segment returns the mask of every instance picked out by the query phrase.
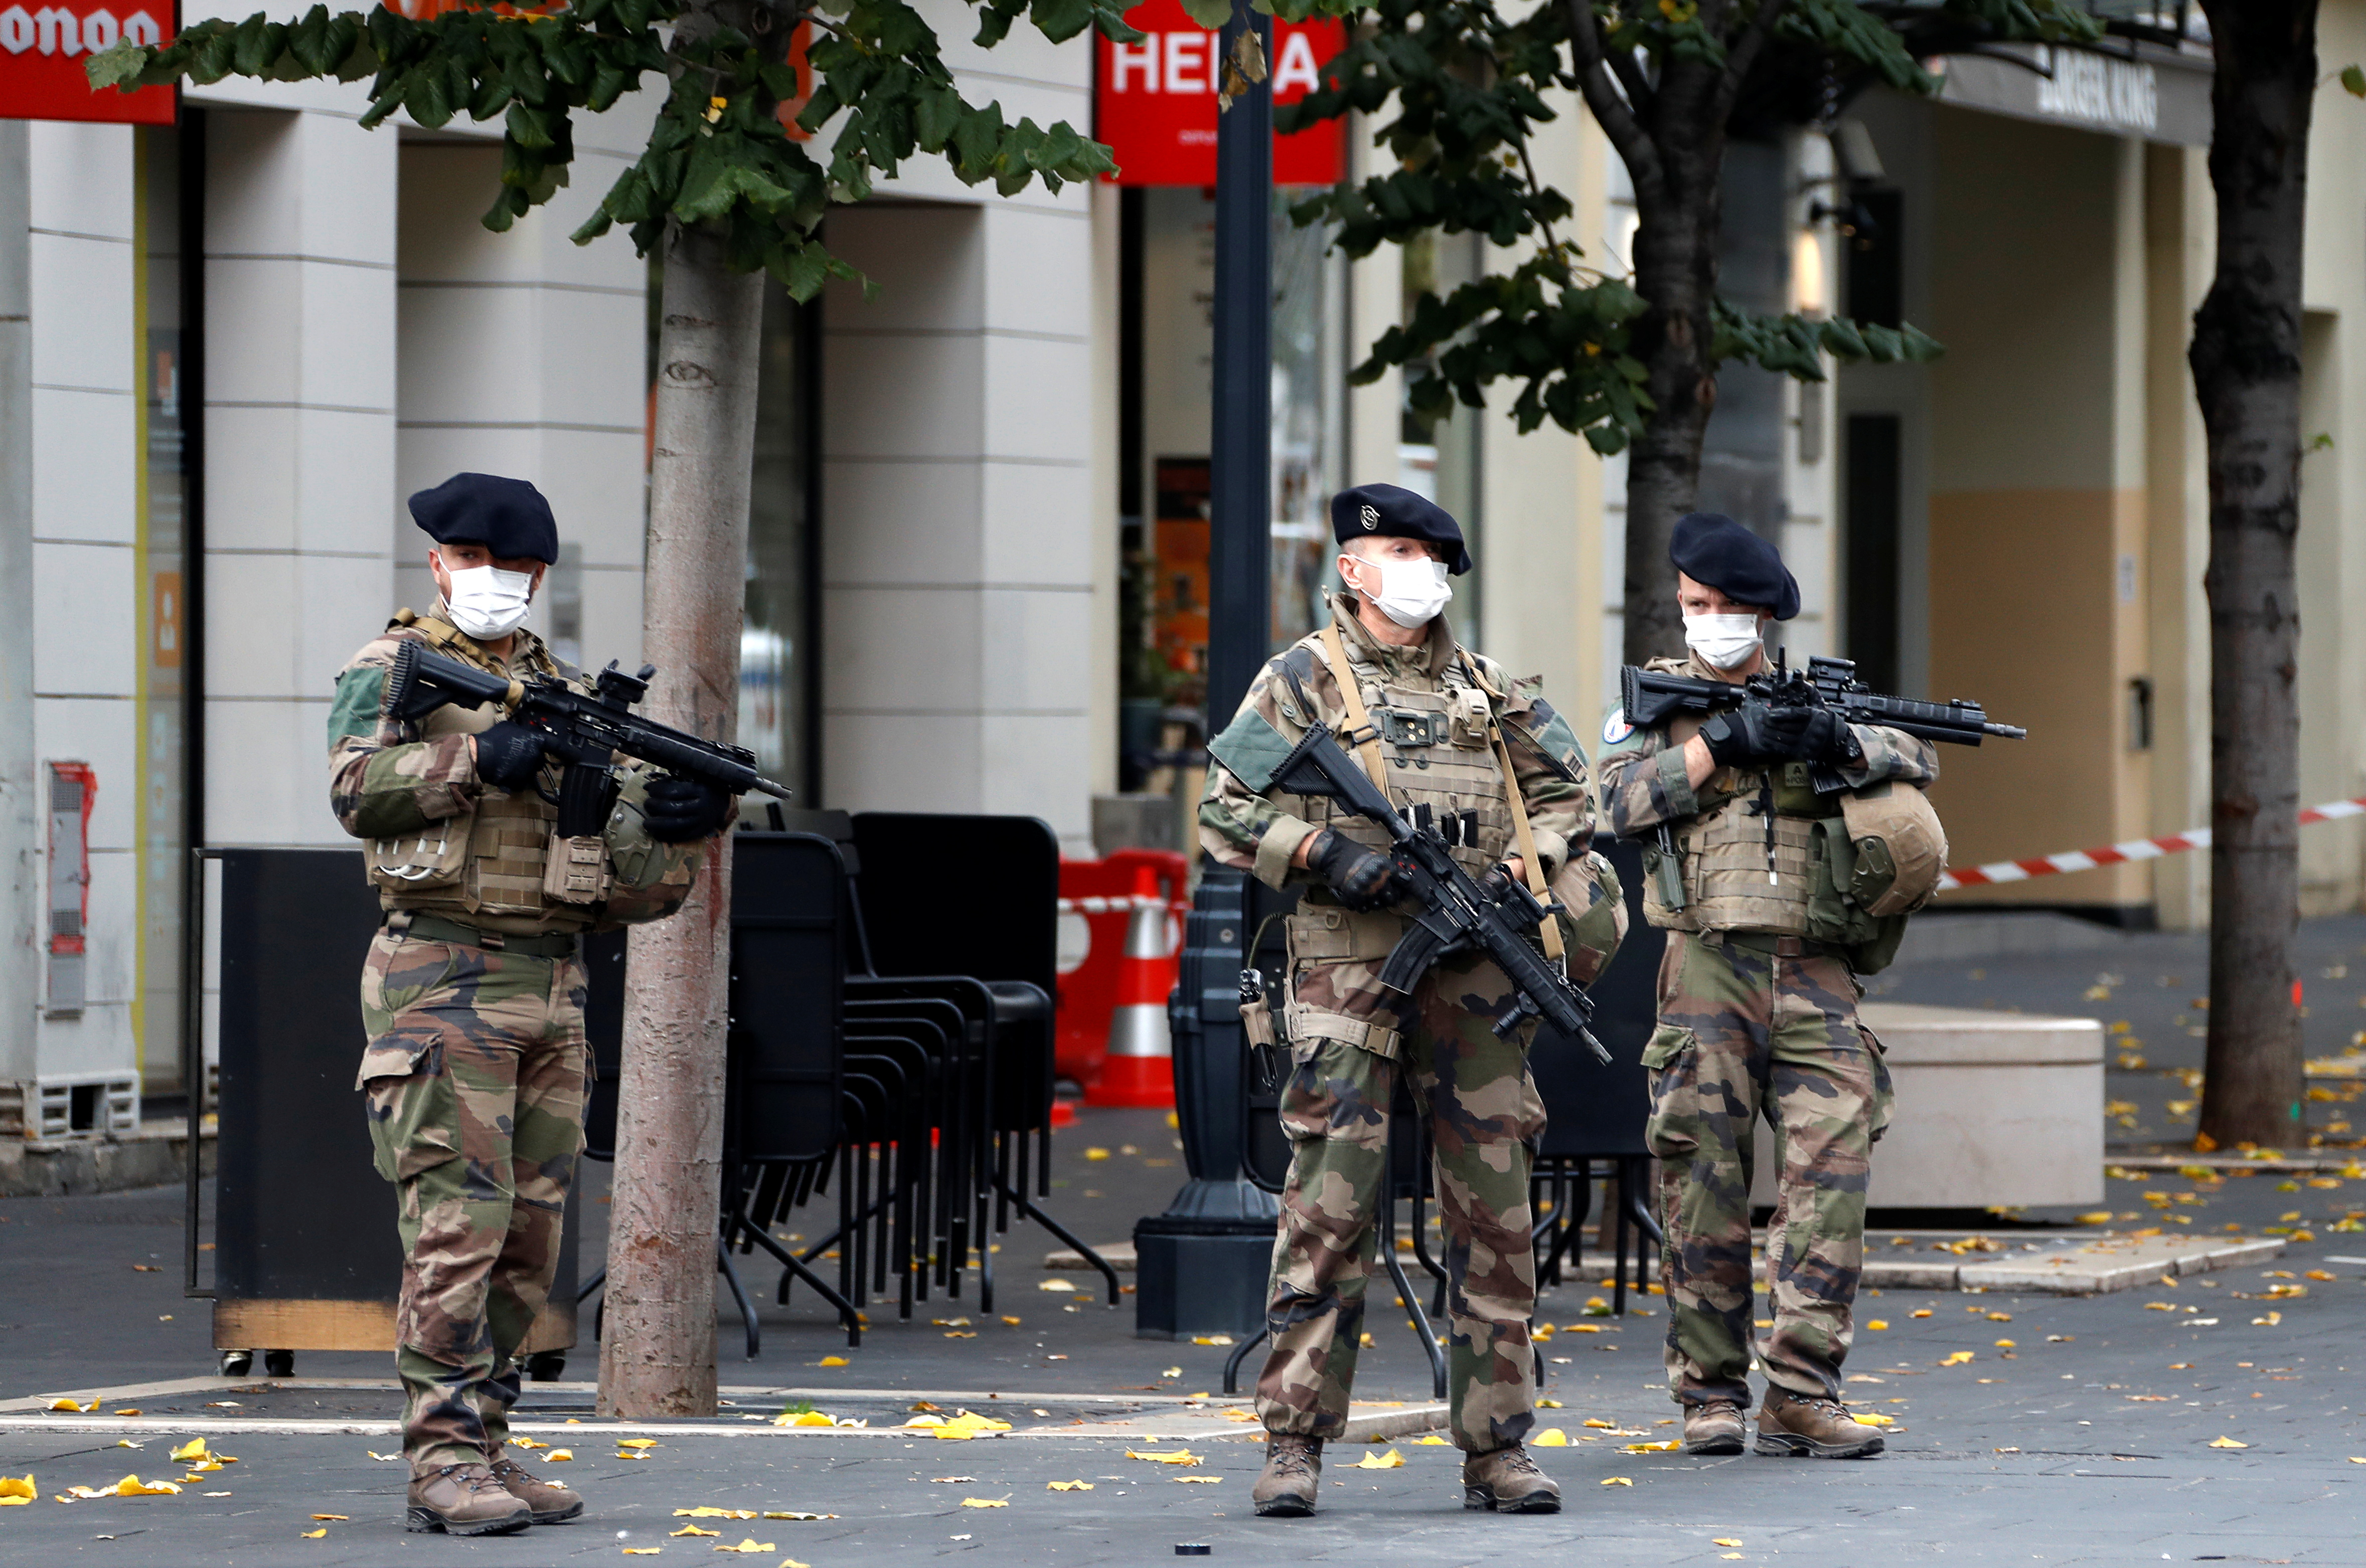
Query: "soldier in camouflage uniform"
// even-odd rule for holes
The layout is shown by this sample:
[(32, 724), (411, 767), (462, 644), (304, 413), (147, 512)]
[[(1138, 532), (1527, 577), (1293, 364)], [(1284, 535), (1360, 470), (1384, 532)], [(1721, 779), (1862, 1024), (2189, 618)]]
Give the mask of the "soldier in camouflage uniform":
[[(1659, 980), (1659, 1026), (1643, 1058), (1651, 1079), (1650, 1147), (1662, 1163), (1663, 1282), (1670, 1308), (1665, 1361), (1688, 1452), (1740, 1453), (1752, 1350), (1770, 1384), (1758, 1417), (1758, 1452), (1859, 1458), (1881, 1451), (1878, 1430), (1850, 1418), (1839, 1399), (1861, 1261), (1870, 1148), (1887, 1125), (1891, 1092), (1878, 1041), (1857, 1019), (1859, 948), (1820, 938), (1817, 857), (1842, 807), (1810, 785), (1810, 767), (1830, 770), (1846, 787), (1928, 784), (1938, 773), (1931, 745), (1893, 729), (1849, 725), (1829, 711), (1779, 710), (1753, 700), (1712, 718), (1637, 729), (1617, 711), (1604, 726), (1603, 810), (1613, 832), (1643, 840), (1647, 916), (1670, 933)], [(1723, 516), (1694, 514), (1678, 522), (1673, 550), (1691, 657), (1649, 665), (1693, 678), (1741, 682), (1766, 668), (1763, 625), (1797, 612), (1797, 586), (1772, 546)], [(1777, 1187), (1764, 1249), (1773, 1330), (1752, 1346), (1751, 1182), (1755, 1121), (1763, 1115), (1780, 1140)]]
[(572, 1491), (528, 1473), (505, 1452), (508, 1406), (519, 1396), (519, 1349), (550, 1294), (567, 1193), (580, 1149), (590, 1063), (580, 935), (670, 913), (686, 895), (704, 857), (700, 842), (727, 821), (729, 801), (705, 785), (629, 768), (603, 831), (601, 876), (550, 853), (556, 809), (542, 797), (544, 751), (536, 733), (486, 710), (443, 708), (416, 724), (385, 713), (389, 675), (400, 646), (413, 641), (500, 676), (581, 678), (519, 623), (558, 543), (548, 503), (525, 482), (465, 474), (410, 498), (415, 521), (437, 542), (428, 559), (442, 597), (429, 616), (402, 611), (339, 675), (329, 726), (332, 805), (342, 825), (359, 839), (387, 915), (362, 971), (361, 1002), (367, 1042), (358, 1073), (377, 1171), (394, 1184), (405, 1260), (397, 1314), (398, 1370), (406, 1392), (405, 1451), (411, 1468), (407, 1529), (497, 1534), (577, 1517), (583, 1504)]
[(1483, 956), (1442, 961), (1406, 996), (1384, 991), (1378, 971), (1408, 924), (1379, 829), (1324, 801), (1271, 790), (1271, 770), (1312, 725), (1379, 728), (1380, 744), (1358, 747), (1399, 805), (1477, 812), (1477, 838), (1456, 852), (1472, 876), (1527, 876), (1514, 812), (1524, 809), (1538, 873), (1549, 879), (1574, 853), (1590, 879), (1591, 813), (1585, 759), (1572, 734), (1536, 689), (1459, 646), (1439, 610), (1470, 559), (1455, 521), (1425, 498), (1389, 485), (1343, 491), (1332, 503), (1345, 589), (1332, 598), (1332, 623), (1270, 661), (1218, 740), (1200, 815), (1201, 846), (1218, 861), (1277, 886), (1306, 884), (1305, 900), (1287, 922), (1290, 980), (1282, 1024), (1292, 1058), (1279, 1110), (1294, 1155), (1282, 1203), (1268, 1313), (1272, 1345), (1256, 1387), (1270, 1457), (1252, 1497), (1259, 1514), (1294, 1516), (1313, 1511), (1324, 1440), (1346, 1422), (1375, 1252), (1374, 1216), (1386, 1162), (1391, 1100), (1401, 1070), (1432, 1126), (1450, 1304), (1453, 1440), (1464, 1450), (1467, 1505), (1519, 1511), (1556, 1510), (1560, 1494), (1523, 1451), (1535, 1398), (1529, 1323), (1535, 1294), (1527, 1145), (1543, 1128), (1543, 1109), (1526, 1066), (1528, 1029), (1504, 1040), (1492, 1028), (1510, 985)]

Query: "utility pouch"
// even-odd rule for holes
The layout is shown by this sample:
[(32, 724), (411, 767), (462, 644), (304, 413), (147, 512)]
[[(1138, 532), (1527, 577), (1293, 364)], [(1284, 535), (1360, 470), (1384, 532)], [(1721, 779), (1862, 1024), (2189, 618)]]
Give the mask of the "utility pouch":
[(474, 823), (473, 812), (463, 812), (428, 823), (415, 832), (366, 843), (366, 871), (370, 884), (398, 893), (421, 892), (452, 887), (460, 881), (468, 864)]
[(596, 834), (574, 837), (552, 835), (545, 868), (544, 893), (551, 902), (585, 906), (603, 901), (609, 890), (610, 873), (604, 839)]
[[(1455, 688), (1449, 692), (1448, 737), (1454, 746), (1468, 748), (1484, 748), (1492, 744), (1490, 730), (1491, 712), (1486, 693), (1471, 688)], [(1516, 780), (1507, 780), (1507, 785), (1516, 792)]]

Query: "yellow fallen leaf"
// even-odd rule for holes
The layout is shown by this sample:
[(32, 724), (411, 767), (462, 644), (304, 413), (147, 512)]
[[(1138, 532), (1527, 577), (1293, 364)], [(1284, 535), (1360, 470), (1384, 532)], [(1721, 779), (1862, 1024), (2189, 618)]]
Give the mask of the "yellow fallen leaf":
[(1200, 1456), (1195, 1455), (1186, 1448), (1171, 1450), (1125, 1450), (1125, 1458), (1195, 1468), (1202, 1462)]
[(2349, 1456), (2349, 1462), (2363, 1464), (2366, 1464), (2366, 1456)]
[(702, 1506), (692, 1508), (677, 1508), (672, 1511), (674, 1518), (715, 1518), (746, 1519), (759, 1517), (755, 1511), (741, 1509), (737, 1510), (707, 1506)]
[(1094, 1489), (1094, 1484), (1077, 1480), (1063, 1482), (1052, 1482), (1047, 1484), (1047, 1490), (1065, 1492), (1085, 1491)]
[(1678, 1449), (1681, 1443), (1675, 1439), (1638, 1443), (1622, 1445), (1622, 1451), (1633, 1453), (1669, 1451)]
[(1020, 1327), (1022, 1319), (1018, 1316), (1005, 1315), (1000, 1318), (1004, 1324), (1013, 1327)]
[(2214, 1449), (2229, 1450), (2237, 1450), (2246, 1449), (2250, 1445), (2222, 1435), (2211, 1442), (2208, 1446)]
[(617, 1460), (635, 1461), (646, 1461), (653, 1456), (645, 1451), (619, 1450), (614, 1456)]
[(1735, 1548), (1741, 1547), (1744, 1543), (1741, 1540), (1734, 1538), (1713, 1538), (1712, 1544), (1723, 1547)]
[(569, 1449), (551, 1449), (543, 1458), (545, 1462), (549, 1463), (570, 1462), (574, 1457)]
[(817, 1365), (823, 1368), (843, 1368), (851, 1364), (847, 1358), (837, 1356), (821, 1358)]
[(1850, 1412), (1852, 1418), (1860, 1424), (1879, 1427), (1895, 1425), (1895, 1418), (1886, 1414), (1868, 1412)]
[(1530, 1446), (1540, 1447), (1559, 1447), (1569, 1446), (1569, 1439), (1562, 1429), (1556, 1428), (1549, 1428), (1537, 1434), (1530, 1441)]
[(657, 1439), (618, 1439), (617, 1446), (621, 1449), (629, 1449), (645, 1450), (659, 1446)]
[(693, 1523), (685, 1525), (681, 1529), (669, 1533), (672, 1538), (696, 1537), (718, 1537), (720, 1532), (702, 1528)]
[(1450, 1446), (1449, 1439), (1433, 1433), (1422, 1437), (1414, 1440), (1417, 1446)]
[(1084, 1158), (1089, 1161), (1102, 1161), (1110, 1158), (1110, 1151), (1105, 1148), (1095, 1147), (1087, 1148), (1084, 1152)]
[(99, 1401), (95, 1399), (84, 1405), (70, 1398), (59, 1398), (54, 1400), (46, 1407), (50, 1410), (74, 1413), (85, 1413), (98, 1408)]
[(912, 1416), (903, 1426), (908, 1428), (919, 1428), (924, 1429), (939, 1428), (946, 1424), (945, 1419), (940, 1416), (929, 1414)]
[(328, 1532), (324, 1527), (312, 1530), (299, 1533), (302, 1539), (321, 1539), (325, 1537)]
[(809, 1568), (809, 1565), (794, 1559), (784, 1557), (777, 1568)]
[(2075, 1216), (2075, 1223), (2082, 1225), (2101, 1225), (2109, 1223), (2113, 1216), (2109, 1209), (2080, 1214)]
[(141, 1409), (127, 1407), (115, 1410), (113, 1414), (118, 1417), (140, 1417), (144, 1413)]
[(1866, 1329), (1873, 1331), (1881, 1331), (1886, 1330), (1890, 1327), (1887, 1319), (1870, 1319), (1865, 1325)]
[(1599, 1484), (1604, 1486), (1609, 1486), (1616, 1485), (1631, 1487), (1632, 1483), (1631, 1479), (1625, 1477), (1606, 1477)]
[(144, 1483), (135, 1474), (126, 1475), (112, 1486), (103, 1489), (99, 1495), (104, 1495), (132, 1496), (178, 1494), (182, 1489), (179, 1484), (165, 1481)]
[(751, 1538), (743, 1538), (742, 1541), (735, 1545), (718, 1545), (712, 1550), (718, 1552), (748, 1554), (768, 1553), (777, 1549), (774, 1543), (758, 1543)]
[(980, 1509), (1007, 1507), (1009, 1504), (1007, 1499), (964, 1498), (960, 1506), (966, 1508), (976, 1508)]
[(509, 1446), (528, 1450), (532, 1450), (546, 1448), (548, 1445), (535, 1439), (513, 1435), (507, 1440)]
[(316, 1521), (349, 1522), (351, 1517), (336, 1514), (316, 1513), (310, 1517)]
[(628, 1547), (621, 1549), (624, 1555), (654, 1555), (660, 1554), (663, 1549), (659, 1547), (651, 1547), (637, 1548)]
[(1607, 1430), (1615, 1428), (1615, 1423), (1598, 1418), (1586, 1418), (1583, 1423), (1586, 1428)]
[(1221, 1412), (1224, 1418), (1236, 1423), (1255, 1424), (1258, 1418), (1251, 1412), (1237, 1408), (1228, 1408)]
[(1938, 1364), (1943, 1367), (1965, 1364), (1974, 1360), (1974, 1352), (1966, 1350), (1960, 1350), (1950, 1354)]
[(793, 1414), (784, 1412), (773, 1418), (773, 1425), (796, 1428), (832, 1427), (834, 1423), (831, 1417), (826, 1414), (815, 1410)]
[(1399, 1451), (1392, 1448), (1381, 1454), (1367, 1453), (1354, 1464), (1346, 1467), (1369, 1470), (1385, 1470), (1403, 1467), (1406, 1462)]
[(36, 1499), (23, 1496), (0, 1497), (0, 1506), (28, 1506)]
[(1742, 1559), (1742, 1553), (1736, 1551), (1727, 1551), (1719, 1554), (1720, 1560), (1739, 1560)]
[(1192, 1342), (1200, 1346), (1230, 1346), (1234, 1342), (1233, 1337), (1229, 1335), (1219, 1334), (1195, 1337)]
[(2175, 1312), (2177, 1304), (2165, 1302), (2150, 1302), (2145, 1304), (2145, 1310), (2167, 1312)]
[(2013, 1320), (2011, 1313), (1991, 1310), (1985, 1315), (1989, 1321), (2008, 1322)]
[[(769, 1519), (811, 1522), (833, 1520), (839, 1518), (838, 1515), (783, 1510), (764, 1512), (760, 1517)], [(736, 1517), (755, 1517), (744, 1511)]]
[(2012, 1349), (2017, 1348), (2017, 1341), (2011, 1338), (1999, 1338), (1993, 1342), (1997, 1348), (2007, 1349)]
[(1058, 1279), (1047, 1279), (1039, 1282), (1038, 1291), (1064, 1294), (1073, 1294), (1076, 1287), (1070, 1282)]
[(1926, 1308), (1913, 1310), (1910, 1315), (1913, 1318), (1927, 1318), (1932, 1316), (1932, 1309)]
[(975, 1331), (952, 1330), (944, 1333), (943, 1337), (950, 1338), (962, 1339), (971, 1339), (978, 1337)]
[(39, 1494), (34, 1475), (29, 1473), (21, 1478), (0, 1476), (0, 1499), (17, 1499), (29, 1500), (37, 1498)]
[(1221, 1484), (1222, 1478), (1218, 1476), (1195, 1477), (1191, 1476), (1178, 1476), (1170, 1478), (1175, 1484)]
[(963, 1411), (950, 1420), (940, 1421), (932, 1434), (939, 1439), (968, 1439), (985, 1432), (1011, 1430), (1011, 1424)]

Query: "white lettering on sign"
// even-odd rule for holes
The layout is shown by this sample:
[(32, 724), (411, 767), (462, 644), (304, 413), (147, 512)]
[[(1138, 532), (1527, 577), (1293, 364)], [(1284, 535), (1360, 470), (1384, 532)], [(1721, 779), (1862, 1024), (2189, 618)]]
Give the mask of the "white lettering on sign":
[(36, 48), (43, 56), (62, 52), (71, 59), (82, 51), (80, 19), (73, 13), (62, 7), (51, 6), (35, 12), (33, 17), (36, 29)]
[(162, 36), (160, 26), (152, 16), (144, 11), (136, 11), (123, 22), (122, 36), (135, 46), (151, 47), (160, 42)]
[(96, 53), (113, 46), (118, 40), (120, 31), (117, 19), (112, 13), (99, 8), (83, 18), (82, 41), (85, 50)]
[(1196, 30), (1164, 34), (1166, 61), (1163, 90), (1170, 94), (1203, 93), (1211, 90), (1211, 79), (1192, 74), (1209, 63), (1212, 35)]
[(35, 26), (30, 13), (20, 4), (0, 12), (0, 47), (14, 54), (21, 54), (32, 48), (35, 40)]
[(1137, 73), (1142, 76), (1145, 90), (1155, 93), (1160, 89), (1158, 57), (1159, 33), (1147, 33), (1139, 46), (1113, 42), (1111, 46), (1111, 91), (1122, 93), (1129, 91), (1129, 77)]
[(1272, 85), (1273, 93), (1278, 95), (1290, 92), (1294, 84), (1305, 91), (1314, 91), (1321, 86), (1312, 40), (1305, 31), (1291, 31), (1284, 37)]
[(2158, 115), (2158, 84), (2154, 66), (2079, 50), (2041, 47), (2036, 51), (2040, 66), (2050, 67), (2052, 75), (2037, 82), (2037, 107), (2039, 112), (2085, 123), (2150, 132), (2157, 128)]

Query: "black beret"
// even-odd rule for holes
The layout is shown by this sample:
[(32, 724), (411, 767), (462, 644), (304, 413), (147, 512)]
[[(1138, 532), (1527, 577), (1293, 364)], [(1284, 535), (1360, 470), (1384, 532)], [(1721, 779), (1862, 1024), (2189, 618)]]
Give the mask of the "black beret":
[(558, 550), (558, 533), (550, 505), (535, 486), (524, 480), (463, 471), (436, 487), (411, 495), (408, 506), (418, 526), (439, 543), (460, 542), (482, 543), (496, 559), (530, 558), (555, 565)]
[(1677, 521), (1672, 534), (1670, 558), (1680, 572), (1742, 604), (1770, 610), (1777, 621), (1787, 621), (1799, 613), (1800, 597), (1797, 580), (1784, 564), (1775, 547), (1735, 521), (1718, 513), (1691, 513)]
[(1449, 576), (1468, 573), (1473, 566), (1461, 532), (1454, 518), (1428, 498), (1392, 484), (1370, 484), (1336, 492), (1330, 502), (1335, 541), (1344, 545), (1352, 539), (1379, 535), (1414, 539), (1447, 546)]

